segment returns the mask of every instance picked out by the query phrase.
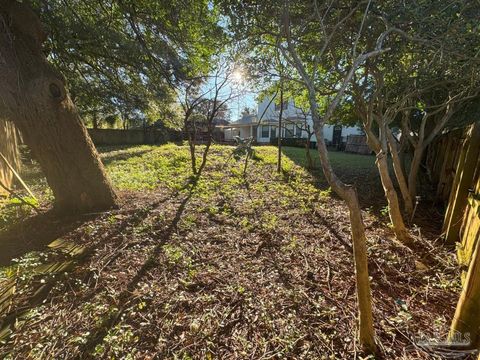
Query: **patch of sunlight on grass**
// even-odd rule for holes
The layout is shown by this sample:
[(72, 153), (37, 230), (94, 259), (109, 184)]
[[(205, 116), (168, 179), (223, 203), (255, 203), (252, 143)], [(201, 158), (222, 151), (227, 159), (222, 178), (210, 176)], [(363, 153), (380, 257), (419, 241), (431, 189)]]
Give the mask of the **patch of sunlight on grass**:
[(190, 174), (190, 160), (188, 148), (171, 144), (167, 144), (162, 146), (139, 146), (124, 148), (117, 150), (111, 148), (106, 151), (101, 149), (103, 159), (109, 176), (116, 188), (126, 190), (131, 190), (154, 189), (160, 186), (167, 186), (168, 188), (177, 189), (183, 186)]
[[(367, 155), (362, 155), (337, 151), (329, 151), (329, 158), (334, 170), (343, 169), (347, 169), (358, 170), (362, 169), (370, 171), (371, 170), (375, 170), (375, 156)], [(286, 147), (282, 147), (284, 155), (299, 165), (305, 167), (306, 165), (306, 157), (304, 148)], [(310, 153), (314, 161), (316, 168), (320, 168), (320, 161), (317, 149), (311, 149)]]

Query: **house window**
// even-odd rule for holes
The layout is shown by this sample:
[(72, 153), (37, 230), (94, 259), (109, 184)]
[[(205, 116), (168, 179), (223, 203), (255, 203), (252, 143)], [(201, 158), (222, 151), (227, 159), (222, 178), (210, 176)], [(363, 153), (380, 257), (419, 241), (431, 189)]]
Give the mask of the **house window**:
[(268, 138), (269, 136), (269, 127), (268, 125), (264, 125), (260, 128), (262, 129), (261, 133), (261, 137), (264, 138)]
[(294, 135), (295, 125), (293, 124), (288, 124), (290, 125), (286, 125), (285, 132), (285, 137), (288, 138), (294, 137)]
[(270, 138), (274, 138), (278, 137), (276, 135), (276, 127), (272, 126), (271, 127), (271, 131)]
[(302, 131), (301, 127), (296, 127), (296, 136), (297, 138), (301, 138), (302, 136)]

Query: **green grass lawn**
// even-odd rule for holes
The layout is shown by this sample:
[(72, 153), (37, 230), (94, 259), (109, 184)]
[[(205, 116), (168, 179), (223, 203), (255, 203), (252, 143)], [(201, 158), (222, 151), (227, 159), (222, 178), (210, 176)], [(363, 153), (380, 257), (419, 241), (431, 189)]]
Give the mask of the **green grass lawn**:
[[(362, 155), (349, 153), (338, 151), (329, 151), (329, 158), (334, 170), (340, 172), (346, 172), (350, 171), (354, 172), (359, 171), (365, 171), (369, 173), (376, 171), (375, 162), (375, 156), (369, 155)], [(283, 154), (298, 164), (305, 167), (306, 165), (306, 157), (304, 148), (288, 147), (283, 147)], [(320, 168), (320, 161), (318, 151), (315, 149), (311, 149), (310, 152), (314, 161), (316, 168)]]
[[(357, 189), (360, 202), (363, 208), (369, 208), (378, 213), (386, 204), (380, 179), (375, 163), (375, 156), (371, 155), (364, 155), (334, 151), (329, 151), (329, 158), (333, 169), (339, 178), (345, 183), (355, 185)], [(311, 149), (311, 155), (314, 161), (315, 168), (309, 171), (314, 177), (316, 186), (320, 188), (327, 188), (328, 185), (321, 169), (319, 155), (317, 149)], [(282, 152), (286, 157), (302, 167), (306, 167), (306, 157), (304, 148), (284, 147)]]
[[(189, 151), (187, 146), (180, 146), (172, 144), (158, 146), (142, 145), (138, 146), (102, 147), (98, 149), (112, 183), (116, 189), (136, 191), (143, 190), (153, 190), (160, 187), (165, 187), (171, 189), (179, 189), (185, 184), (191, 175)], [(356, 184), (360, 188), (359, 195), (363, 205), (368, 207), (378, 200), (378, 195), (381, 190), (380, 184), (374, 161), (375, 156), (360, 155), (334, 151), (330, 151), (329, 155), (333, 168), (344, 182)], [(23, 167), (22, 172), (27, 184), (32, 188), (35, 194), (44, 205), (53, 200), (52, 195), (38, 165), (29, 161)], [(0, 202), (0, 230), (6, 227), (14, 218), (21, 218), (27, 215), (32, 211), (27, 207), (21, 206), (16, 199)], [(283, 147), (283, 169), (288, 172), (294, 164), (305, 168), (305, 148)], [(328, 185), (323, 177), (317, 150), (312, 148), (311, 152), (316, 168), (309, 172), (314, 176), (311, 180), (322, 190), (326, 190)], [(227, 146), (212, 146), (210, 161), (216, 163), (226, 160), (234, 148)], [(269, 164), (276, 164), (277, 158), (277, 148), (272, 146), (256, 147), (256, 152), (263, 157), (263, 161)]]

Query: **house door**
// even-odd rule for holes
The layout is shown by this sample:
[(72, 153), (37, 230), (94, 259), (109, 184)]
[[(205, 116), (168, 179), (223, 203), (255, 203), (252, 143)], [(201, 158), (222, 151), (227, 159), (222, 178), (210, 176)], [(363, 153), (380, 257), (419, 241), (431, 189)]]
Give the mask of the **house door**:
[(338, 145), (341, 143), (342, 133), (342, 126), (340, 125), (335, 125), (333, 129), (332, 144), (333, 145)]

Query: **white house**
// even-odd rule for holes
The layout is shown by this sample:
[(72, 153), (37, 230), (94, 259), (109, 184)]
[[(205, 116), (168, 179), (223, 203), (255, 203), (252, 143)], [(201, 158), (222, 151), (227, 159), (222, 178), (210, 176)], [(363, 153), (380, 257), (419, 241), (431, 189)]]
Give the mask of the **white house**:
[[(218, 126), (224, 131), (225, 141), (233, 140), (235, 136), (245, 138), (253, 136), (257, 143), (268, 143), (274, 138), (278, 138), (278, 121), (280, 109), (280, 105), (276, 104), (268, 97), (258, 104), (256, 115), (248, 114), (243, 114), (240, 119), (227, 125)], [(309, 132), (313, 133), (313, 122), (311, 116), (303, 113), (301, 109), (295, 107), (293, 100), (289, 100), (283, 104), (282, 121), (282, 138), (307, 138)], [(345, 142), (348, 135), (358, 135), (363, 133), (359, 127), (349, 127), (337, 125), (325, 125), (324, 130), (324, 136), (327, 143), (335, 145)], [(311, 138), (311, 142), (316, 142), (316, 137), (314, 133)]]

